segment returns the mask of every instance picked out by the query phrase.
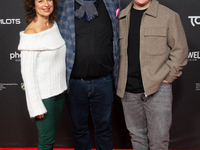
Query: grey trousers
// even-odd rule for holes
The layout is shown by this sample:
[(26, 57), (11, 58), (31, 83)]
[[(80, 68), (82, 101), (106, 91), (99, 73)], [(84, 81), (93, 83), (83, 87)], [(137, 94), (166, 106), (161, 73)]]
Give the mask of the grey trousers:
[(146, 101), (141, 99), (143, 99), (143, 93), (137, 93), (137, 94), (125, 92), (124, 98), (122, 99), (121, 99), (123, 107), (125, 119), (126, 126), (129, 131), (131, 138), (131, 142), (134, 150), (168, 150), (169, 138), (169, 131), (171, 126), (172, 120), (172, 85), (167, 83), (162, 83), (159, 90), (154, 94), (148, 97)]

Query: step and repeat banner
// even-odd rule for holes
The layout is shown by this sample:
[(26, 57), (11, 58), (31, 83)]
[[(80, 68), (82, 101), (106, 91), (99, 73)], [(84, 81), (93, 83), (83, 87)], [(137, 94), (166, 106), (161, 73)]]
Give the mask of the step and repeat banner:
[[(30, 119), (28, 113), (26, 105), (24, 87), (20, 70), (20, 53), (17, 49), (19, 38), (19, 32), (25, 29), (27, 25), (25, 21), (25, 14), (23, 4), (23, 0), (0, 0), (0, 119), (0, 147), (37, 147), (37, 130), (34, 121)], [(183, 75), (173, 83), (173, 92), (174, 96), (173, 105), (173, 123), (170, 132), (170, 149), (200, 149), (200, 82), (200, 4), (200, 0), (159, 0), (160, 3), (179, 13), (186, 33), (189, 47), (188, 64), (183, 70)], [(119, 148), (126, 149), (131, 148), (130, 138), (124, 122), (123, 112), (120, 100), (116, 95), (115, 97), (114, 108), (112, 117), (113, 133), (114, 142), (113, 143), (113, 148)], [(61, 147), (68, 148), (73, 147), (73, 138), (71, 130), (72, 123), (65, 105), (56, 135), (55, 147)], [(95, 147), (94, 134), (94, 129), (90, 116), (89, 121), (89, 127), (91, 132), (92, 146)], [(129, 4), (131, 0), (122, 0), (121, 7), (124, 8)]]

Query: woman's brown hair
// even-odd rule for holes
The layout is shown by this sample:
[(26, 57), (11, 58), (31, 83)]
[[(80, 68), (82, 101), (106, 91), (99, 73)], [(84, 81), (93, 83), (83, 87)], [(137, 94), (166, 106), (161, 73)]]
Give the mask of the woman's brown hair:
[[(35, 0), (24, 0), (24, 4), (26, 15), (25, 14), (26, 18), (26, 21), (29, 25), (36, 17), (35, 4)], [(58, 2), (57, 0), (53, 0), (54, 7), (53, 11), (50, 15), (49, 18), (49, 22), (52, 23), (53, 23), (57, 18), (58, 7), (57, 9)]]

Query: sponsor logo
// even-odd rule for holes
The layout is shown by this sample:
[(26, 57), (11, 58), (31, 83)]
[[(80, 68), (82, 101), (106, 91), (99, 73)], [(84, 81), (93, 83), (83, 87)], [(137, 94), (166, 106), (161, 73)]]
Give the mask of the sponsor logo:
[(25, 90), (25, 86), (24, 83), (21, 83), (21, 89), (24, 90)]
[(200, 83), (196, 83), (196, 91), (200, 91)]
[(188, 17), (190, 20), (193, 27), (196, 25), (200, 25), (200, 16), (188, 16)]
[(16, 19), (0, 19), (0, 24), (5, 25), (17, 24), (21, 24), (21, 20), (18, 18)]
[(21, 60), (21, 54), (16, 52), (16, 50), (14, 53), (10, 53), (10, 60), (14, 60), (18, 62), (22, 61)]
[(0, 83), (0, 91), (4, 90), (5, 88), (6, 90), (6, 86), (15, 86), (19, 84), (16, 83)]
[(188, 61), (195, 61), (200, 60), (200, 51), (195, 51), (193, 52), (189, 52), (188, 57)]

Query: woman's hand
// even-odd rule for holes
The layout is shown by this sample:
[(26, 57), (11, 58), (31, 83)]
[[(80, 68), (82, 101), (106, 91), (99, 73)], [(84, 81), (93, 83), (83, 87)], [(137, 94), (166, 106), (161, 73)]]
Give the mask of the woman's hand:
[(47, 113), (40, 115), (36, 116), (36, 118), (40, 120), (44, 118), (44, 115)]
[(168, 83), (170, 83), (168, 81), (164, 80), (161, 82)]

